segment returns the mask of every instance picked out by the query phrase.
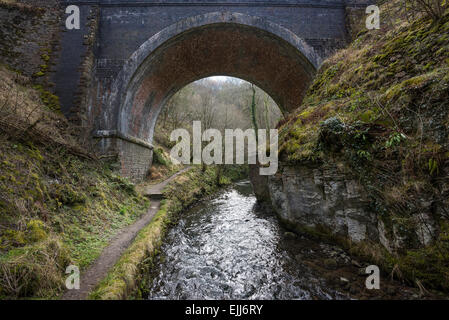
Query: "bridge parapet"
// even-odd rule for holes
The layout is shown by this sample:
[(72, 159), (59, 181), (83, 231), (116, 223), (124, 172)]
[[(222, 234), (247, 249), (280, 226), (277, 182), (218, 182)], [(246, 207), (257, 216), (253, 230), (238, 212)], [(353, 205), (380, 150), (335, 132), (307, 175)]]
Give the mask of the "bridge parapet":
[(138, 5), (147, 6), (151, 5), (158, 6), (181, 6), (204, 5), (225, 5), (260, 6), (312, 6), (319, 7), (354, 6), (352, 7), (361, 6), (365, 6), (374, 2), (373, 0), (167, 0), (163, 1), (147, 0), (59, 0), (64, 4), (94, 5), (113, 6), (140, 6)]

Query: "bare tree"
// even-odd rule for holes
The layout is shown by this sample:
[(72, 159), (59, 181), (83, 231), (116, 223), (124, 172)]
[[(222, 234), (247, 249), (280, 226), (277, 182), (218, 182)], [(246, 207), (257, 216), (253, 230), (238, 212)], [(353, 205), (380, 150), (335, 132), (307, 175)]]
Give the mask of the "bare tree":
[(258, 142), (258, 127), (256, 109), (257, 109), (256, 102), (256, 90), (254, 85), (252, 83), (251, 88), (252, 93), (251, 100), (250, 110), (252, 125), (254, 129), (256, 138), (256, 142)]

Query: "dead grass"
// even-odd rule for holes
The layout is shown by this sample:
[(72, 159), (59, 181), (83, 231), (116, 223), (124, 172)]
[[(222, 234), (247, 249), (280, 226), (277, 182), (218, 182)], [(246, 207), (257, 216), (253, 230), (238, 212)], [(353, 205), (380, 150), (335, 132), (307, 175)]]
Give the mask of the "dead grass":
[(0, 258), (0, 285), (2, 288), (2, 293), (10, 297), (17, 298), (32, 294), (46, 296), (51, 292), (55, 294), (58, 292), (64, 283), (63, 276), (60, 271), (65, 269), (70, 263), (69, 254), (59, 239), (51, 237), (44, 241), (24, 247), (19, 250), (14, 252), (14, 256), (8, 256)]
[(39, 92), (29, 87), (30, 81), (28, 78), (9, 70), (3, 66), (0, 66), (0, 106), (0, 130), (19, 140), (32, 141), (38, 143), (52, 144), (56, 146), (62, 146), (75, 155), (88, 159), (93, 159), (97, 158), (91, 152), (87, 152), (80, 146), (74, 133), (66, 118), (61, 114), (45, 109), (41, 101)]

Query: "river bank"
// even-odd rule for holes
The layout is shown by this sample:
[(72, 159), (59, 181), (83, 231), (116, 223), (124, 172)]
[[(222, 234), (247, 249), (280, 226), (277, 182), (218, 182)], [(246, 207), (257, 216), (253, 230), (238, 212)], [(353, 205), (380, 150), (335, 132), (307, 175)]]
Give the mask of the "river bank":
[(232, 185), (211, 196), (183, 213), (178, 223), (170, 226), (159, 252), (153, 259), (152, 264), (147, 270), (148, 274), (141, 286), (142, 298), (157, 299), (296, 299), (304, 300), (329, 299), (432, 299), (443, 298), (437, 294), (421, 291), (390, 279), (389, 275), (381, 274), (380, 290), (369, 290), (365, 287), (367, 263), (356, 260), (343, 250), (335, 246), (292, 233), (280, 225), (274, 213), (258, 204), (248, 181), (243, 181)]
[[(291, 229), (333, 241), (379, 266), (397, 279), (419, 287), (449, 292), (449, 222), (448, 218), (449, 196), (449, 106), (448, 102), (449, 66), (448, 47), (449, 13), (436, 21), (423, 17), (410, 20), (404, 16), (395, 16), (383, 31), (363, 31), (348, 47), (337, 52), (323, 63), (301, 106), (278, 125), (279, 133), (279, 169), (276, 175), (259, 178), (258, 200), (268, 202)], [(386, 22), (392, 7), (400, 7), (396, 1), (388, 1), (381, 7)]]
[[(123, 229), (113, 238), (109, 244), (101, 253), (101, 254), (87, 270), (82, 275), (80, 281), (80, 290), (67, 290), (62, 297), (63, 300), (77, 300), (86, 299), (90, 291), (97, 286), (99, 281), (105, 277), (111, 267), (115, 265), (124, 252), (131, 244), (134, 240), (139, 232), (147, 226), (161, 209), (161, 205), (159, 200), (154, 199), (154, 196), (162, 196), (162, 192), (165, 187), (178, 176), (186, 172), (190, 167), (181, 170), (164, 181), (153, 185), (145, 190), (142, 194), (148, 198), (152, 199), (150, 207), (146, 213), (134, 223)], [(140, 252), (139, 256), (143, 256), (144, 252)]]

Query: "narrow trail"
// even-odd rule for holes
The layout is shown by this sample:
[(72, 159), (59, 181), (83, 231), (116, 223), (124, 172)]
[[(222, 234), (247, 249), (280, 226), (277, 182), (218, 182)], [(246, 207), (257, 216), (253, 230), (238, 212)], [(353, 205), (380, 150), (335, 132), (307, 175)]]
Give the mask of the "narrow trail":
[(158, 198), (162, 199), (162, 192), (166, 185), (176, 178), (176, 177), (185, 172), (191, 168), (191, 166), (190, 166), (178, 171), (178, 172), (167, 179), (158, 184), (149, 186), (144, 189), (143, 193), (144, 195), (149, 197), (152, 199)]
[(80, 282), (80, 290), (67, 290), (61, 297), (62, 300), (86, 300), (89, 294), (96, 286), (107, 274), (110, 268), (114, 266), (124, 252), (131, 244), (137, 235), (139, 231), (147, 225), (158, 211), (160, 207), (160, 200), (162, 197), (162, 191), (167, 184), (186, 171), (191, 167), (187, 167), (160, 183), (146, 188), (144, 194), (152, 199), (150, 207), (147, 213), (134, 223), (124, 228), (113, 238), (109, 244), (91, 266), (81, 275)]

